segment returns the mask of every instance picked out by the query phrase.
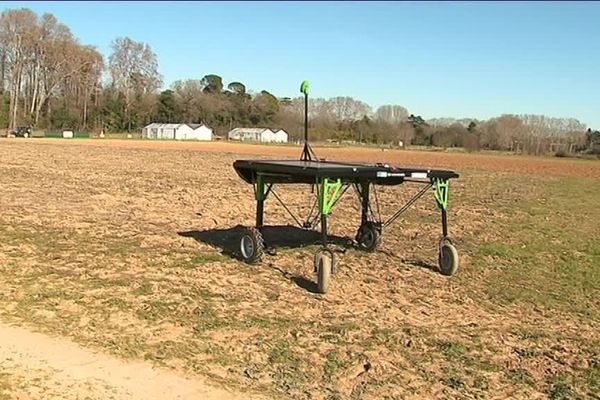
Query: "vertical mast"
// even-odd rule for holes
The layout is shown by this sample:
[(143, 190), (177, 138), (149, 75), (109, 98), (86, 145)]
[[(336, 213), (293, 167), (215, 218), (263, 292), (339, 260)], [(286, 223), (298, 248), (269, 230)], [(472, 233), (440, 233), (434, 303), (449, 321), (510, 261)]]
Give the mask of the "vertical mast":
[(309, 82), (306, 80), (301, 83), (300, 91), (304, 94), (304, 141), (304, 145), (301, 157), (301, 161), (307, 161), (318, 160), (318, 159), (311, 148), (309, 144), (308, 137), (308, 96)]

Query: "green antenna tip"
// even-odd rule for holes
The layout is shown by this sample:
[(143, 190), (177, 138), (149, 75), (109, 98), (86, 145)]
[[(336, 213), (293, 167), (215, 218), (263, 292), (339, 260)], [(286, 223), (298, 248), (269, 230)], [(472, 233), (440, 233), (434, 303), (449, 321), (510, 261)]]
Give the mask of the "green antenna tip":
[(301, 93), (308, 95), (309, 85), (309, 84), (308, 80), (304, 80), (301, 85), (300, 88)]

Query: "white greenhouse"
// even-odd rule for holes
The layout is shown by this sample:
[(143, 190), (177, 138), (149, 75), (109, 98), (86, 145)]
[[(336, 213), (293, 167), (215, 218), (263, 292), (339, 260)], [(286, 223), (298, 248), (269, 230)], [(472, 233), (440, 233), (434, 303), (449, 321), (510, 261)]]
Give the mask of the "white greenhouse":
[(198, 140), (209, 141), (213, 139), (213, 129), (203, 124), (177, 124), (157, 123), (153, 123), (143, 128), (142, 132), (143, 138), (152, 139), (163, 139), (186, 140)]
[(281, 129), (257, 128), (235, 128), (228, 133), (228, 138), (229, 140), (262, 142), (283, 143), (288, 142), (288, 133)]

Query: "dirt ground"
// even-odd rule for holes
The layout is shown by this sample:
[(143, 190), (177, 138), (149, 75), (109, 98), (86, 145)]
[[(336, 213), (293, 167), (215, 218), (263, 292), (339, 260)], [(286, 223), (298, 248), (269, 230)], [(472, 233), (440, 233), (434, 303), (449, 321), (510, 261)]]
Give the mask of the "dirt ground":
[[(515, 172), (527, 174), (537, 174), (548, 176), (600, 177), (600, 164), (592, 160), (564, 159), (528, 156), (509, 156), (491, 153), (461, 153), (455, 152), (406, 150), (366, 147), (324, 147), (316, 145), (315, 149), (321, 159), (371, 162), (393, 163), (405, 166), (423, 166)], [(190, 142), (134, 140), (111, 140), (107, 139), (72, 141), (65, 141), (61, 139), (45, 139), (37, 143), (58, 143), (62, 145), (93, 146), (116, 148), (184, 150), (207, 152), (213, 152), (243, 155), (268, 155), (268, 157), (297, 158), (301, 150), (295, 146), (278, 146), (224, 142)]]
[(198, 379), (188, 379), (173, 372), (153, 368), (151, 364), (143, 361), (125, 361), (97, 352), (93, 352), (63, 338), (52, 337), (20, 328), (0, 324), (0, 361), (4, 383), (11, 382), (12, 386), (4, 396), (23, 400), (28, 399), (105, 399), (160, 400), (167, 399), (190, 400), (195, 399), (218, 400), (228, 399), (235, 400), (259, 398), (246, 393), (240, 394), (222, 389), (215, 388)]
[[(600, 163), (593, 161), (454, 153), (348, 148), (316, 148), (317, 154), (328, 159), (391, 162), (406, 165), (456, 168), (462, 177), (451, 184), (450, 231), (462, 259), (459, 273), (450, 279), (436, 272), (439, 214), (431, 197), (422, 200), (397, 224), (386, 230), (381, 250), (366, 254), (347, 244), (358, 226), (359, 209), (353, 196), (344, 196), (332, 214), (330, 230), (338, 252), (339, 268), (328, 295), (315, 294), (312, 261), (318, 235), (292, 227), (284, 209), (269, 198), (265, 222), (279, 225), (265, 230), (265, 238), (279, 250), (256, 267), (232, 258), (242, 226), (254, 223), (253, 191), (230, 167), (235, 159), (249, 157), (298, 157), (299, 147), (230, 144), (83, 140), (0, 140), (0, 237), (0, 317), (3, 321), (70, 340), (94, 353), (101, 352), (149, 371), (153, 365), (168, 382), (195, 382), (190, 385), (203, 391), (205, 379), (247, 397), (257, 393), (272, 398), (322, 399), (515, 398), (597, 398), (600, 391), (600, 298), (598, 291), (600, 256), (598, 218)], [(74, 398), (101, 397), (106, 379), (62, 381), (50, 362), (47, 372), (26, 373), (8, 347), (1, 348), (0, 398), (42, 398), (56, 389)], [(383, 213), (388, 215), (419, 188), (385, 187), (378, 192)], [(291, 187), (277, 190), (296, 213), (306, 213), (311, 205), (307, 188)], [(105, 398), (127, 398), (124, 389), (108, 385)], [(73, 375), (80, 369), (73, 365), (68, 371)]]

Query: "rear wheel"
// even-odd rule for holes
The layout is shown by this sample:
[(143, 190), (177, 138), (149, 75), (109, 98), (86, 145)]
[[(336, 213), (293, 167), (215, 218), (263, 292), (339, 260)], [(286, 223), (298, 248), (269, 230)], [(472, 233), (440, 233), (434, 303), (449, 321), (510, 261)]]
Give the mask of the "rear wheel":
[(356, 236), (356, 240), (360, 248), (363, 250), (371, 252), (376, 250), (381, 243), (381, 228), (375, 223), (370, 221), (361, 225), (358, 231)]
[(240, 250), (241, 256), (243, 260), (249, 263), (258, 263), (261, 259), (264, 253), (264, 241), (262, 235), (258, 229), (254, 227), (247, 227), (241, 237), (240, 242)]
[(458, 270), (459, 261), (458, 254), (456, 248), (450, 243), (445, 241), (440, 245), (439, 258), (439, 263), (440, 271), (443, 275), (450, 276), (454, 274)]

